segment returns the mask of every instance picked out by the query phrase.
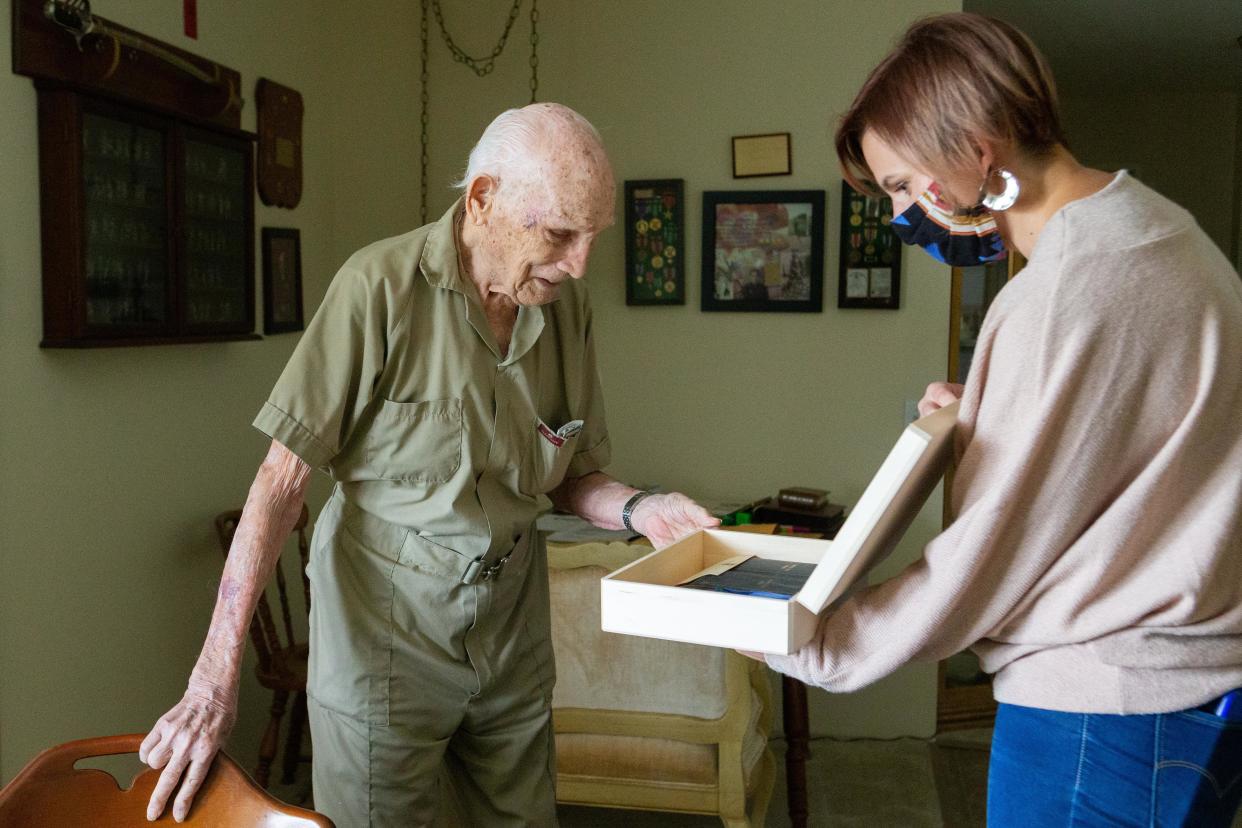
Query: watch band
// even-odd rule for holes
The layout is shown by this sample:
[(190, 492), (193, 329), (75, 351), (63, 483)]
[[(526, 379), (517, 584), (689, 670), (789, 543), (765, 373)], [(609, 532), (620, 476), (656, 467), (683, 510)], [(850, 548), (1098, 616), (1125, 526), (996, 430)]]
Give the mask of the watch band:
[(628, 531), (635, 532), (637, 531), (631, 523), (631, 518), (634, 510), (639, 502), (652, 493), (648, 491), (638, 491), (626, 502), (622, 510), (622, 521), (624, 526)]

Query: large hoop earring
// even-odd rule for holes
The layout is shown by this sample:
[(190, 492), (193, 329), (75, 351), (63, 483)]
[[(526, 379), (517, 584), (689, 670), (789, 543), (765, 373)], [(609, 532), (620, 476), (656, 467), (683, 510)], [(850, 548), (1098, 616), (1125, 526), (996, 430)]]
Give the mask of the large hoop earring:
[[(1021, 190), (1019, 182), (1012, 172), (1000, 166), (992, 174), (1000, 176), (1004, 183), (1004, 190), (998, 194), (986, 193), (982, 200), (982, 205), (990, 211), (999, 212), (1008, 210), (1016, 203)], [(986, 191), (987, 184), (986, 180), (984, 186)]]

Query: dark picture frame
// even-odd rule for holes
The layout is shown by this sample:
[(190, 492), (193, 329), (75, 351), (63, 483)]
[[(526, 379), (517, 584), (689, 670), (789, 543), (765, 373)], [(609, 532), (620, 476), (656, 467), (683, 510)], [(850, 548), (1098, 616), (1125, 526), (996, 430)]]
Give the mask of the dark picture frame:
[(685, 252), (684, 179), (626, 180), (624, 190), (625, 220), (625, 262), (626, 304), (630, 306), (685, 305)]
[(262, 232), (262, 256), (264, 323), (264, 334), (272, 334), (301, 331), (304, 327), (302, 293), (302, 281), (300, 251), (300, 231), (292, 228), (263, 227)]
[(893, 206), (889, 197), (877, 199), (857, 191), (844, 180), (842, 186), (841, 232), (838, 291), (838, 308), (848, 308), (896, 310), (900, 308), (902, 244), (891, 228)]
[(701, 305), (702, 311), (823, 312), (823, 256), (826, 194), (824, 190), (778, 190), (774, 191), (706, 191), (703, 195), (702, 245), (702, 288)]

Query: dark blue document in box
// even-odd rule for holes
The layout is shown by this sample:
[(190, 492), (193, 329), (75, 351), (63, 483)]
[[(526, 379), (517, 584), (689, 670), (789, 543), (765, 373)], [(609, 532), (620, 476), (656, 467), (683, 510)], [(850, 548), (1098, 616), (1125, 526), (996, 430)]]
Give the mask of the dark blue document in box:
[(756, 557), (752, 557), (722, 573), (702, 575), (681, 585), (695, 589), (750, 595), (787, 600), (799, 592), (814, 570), (815, 564), (799, 563)]

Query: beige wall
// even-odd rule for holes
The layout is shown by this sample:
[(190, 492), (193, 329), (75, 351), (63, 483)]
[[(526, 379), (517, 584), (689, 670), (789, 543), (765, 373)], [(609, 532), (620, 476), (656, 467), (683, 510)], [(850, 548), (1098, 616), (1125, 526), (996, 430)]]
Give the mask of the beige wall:
[[(626, 309), (621, 274), (623, 233), (618, 226), (601, 240), (590, 270), (618, 476), (710, 496), (749, 496), (792, 483), (823, 485), (844, 503), (854, 501), (902, 425), (904, 403), (945, 370), (948, 273), (925, 256), (906, 254), (902, 310), (844, 312), (834, 308), (839, 182), (830, 154), (831, 121), (904, 24), (922, 13), (958, 7), (947, 0), (835, 5), (812, 2), (583, 3), (542, 1), (541, 96), (577, 106), (601, 128), (620, 178), (686, 178), (689, 303), (681, 308)], [(38, 184), (34, 94), (29, 78), (0, 74), (0, 210), (0, 411), (0, 782), (8, 780), (39, 748), (82, 735), (144, 730), (180, 693), (210, 616), (220, 565), (209, 518), (242, 500), (265, 443), (248, 423), (296, 341), (290, 334), (247, 343), (76, 351), (40, 351)], [(108, 17), (241, 70), (248, 98), (261, 75), (295, 87), (305, 96), (305, 191), (295, 212), (258, 206), (256, 225), (301, 228), (307, 312), (316, 307), (336, 266), (353, 248), (417, 224), (418, 4), (389, 0), (368, 4), (222, 1), (200, 4), (200, 40), (182, 37), (178, 5), (152, 0), (113, 0)], [(737, 188), (827, 188), (826, 307), (824, 314), (703, 314), (697, 309), (701, 190)], [(433, 39), (433, 213), (452, 200), (446, 187), (481, 128), (502, 107), (526, 102), (526, 23), (523, 17), (494, 75), (482, 81), (452, 61)], [(909, 667), (876, 688), (844, 699), (813, 692), (814, 729), (844, 735), (930, 734), (934, 723), (934, 666)], [(729, 135), (778, 130), (792, 132), (795, 176), (736, 182), (729, 177)], [(446, 3), (447, 21), (468, 51), (485, 48), (508, 3)], [(247, 674), (233, 748), (249, 763), (269, 700)], [(939, 526), (937, 497), (887, 571), (910, 559)], [(8, 4), (0, 16), (0, 65), (8, 65)], [(323, 480), (313, 488), (312, 507), (323, 501)], [(255, 127), (251, 102), (242, 126)]]
[[(323, 173), (334, 194), (331, 210), (333, 225), (332, 270), (356, 249), (378, 239), (402, 233), (418, 226), (419, 140), (419, 93), (418, 4), (409, 0), (368, 0), (367, 4), (326, 2), (334, 49), (325, 59), (331, 62), (322, 92), (324, 106), (332, 113), (325, 120), (329, 154)], [(317, 273), (324, 288), (333, 273)], [(457, 3), (444, 3), (450, 9)]]
[[(82, 736), (144, 730), (179, 697), (202, 642), (222, 565), (211, 522), (213, 514), (241, 503), (266, 443), (248, 424), (297, 339), (292, 334), (239, 343), (88, 350), (42, 350), (35, 96), (31, 80), (4, 71), (0, 76), (0, 209), (6, 228), (0, 239), (0, 452), (3, 465), (0, 536), (0, 781), (5, 781), (41, 748)], [(309, 309), (315, 308), (337, 256), (330, 252), (332, 213), (326, 48), (331, 30), (300, 1), (200, 3), (200, 40), (183, 37), (179, 4), (150, 0), (117, 0), (106, 5), (105, 16), (241, 70), (247, 102), (242, 126), (254, 129), (253, 83), (262, 75), (299, 89), (305, 95), (305, 193), (295, 212), (256, 205), (256, 226), (300, 227)], [(248, 664), (234, 748), (250, 762), (270, 697), (256, 688)], [(6, 2), (0, 16), (0, 65), (10, 66), (10, 7)]]

